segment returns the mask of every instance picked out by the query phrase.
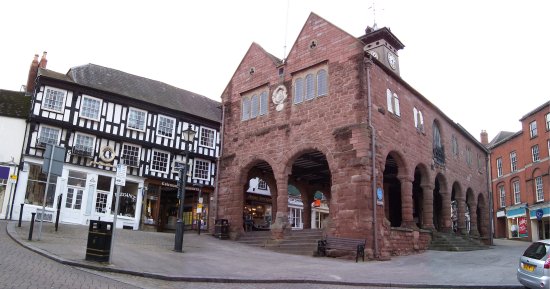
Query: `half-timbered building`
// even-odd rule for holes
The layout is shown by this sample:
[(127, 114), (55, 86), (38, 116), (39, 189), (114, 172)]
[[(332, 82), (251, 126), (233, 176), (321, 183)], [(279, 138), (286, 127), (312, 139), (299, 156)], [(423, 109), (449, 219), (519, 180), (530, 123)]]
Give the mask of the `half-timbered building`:
[[(37, 55), (31, 65), (27, 90), (32, 96), (32, 105), (29, 120), (29, 131), (24, 145), (23, 166), (15, 202), (23, 204), (23, 219), (28, 220), (45, 202), (46, 210), (44, 220), (53, 220), (55, 209), (60, 208), (60, 222), (86, 224), (91, 220), (112, 220), (115, 212), (115, 182), (118, 164), (126, 165), (126, 183), (121, 189), (117, 221), (117, 225), (125, 228), (162, 231), (174, 229), (178, 210), (177, 182), (179, 178), (179, 168), (187, 163), (188, 172), (185, 177), (184, 221), (186, 225), (192, 225), (200, 218), (208, 219), (210, 197), (214, 190), (220, 143), (219, 127), (221, 115), (220, 104), (212, 99), (160, 82), (102, 66), (91, 64), (71, 68), (65, 75), (46, 69), (45, 54), (39, 63)], [(58, 145), (66, 149), (62, 174), (50, 181), (50, 189), (46, 190), (47, 178), (42, 169), (46, 144)], [(193, 139), (186, 142), (183, 137), (183, 131), (190, 129), (196, 133)]]

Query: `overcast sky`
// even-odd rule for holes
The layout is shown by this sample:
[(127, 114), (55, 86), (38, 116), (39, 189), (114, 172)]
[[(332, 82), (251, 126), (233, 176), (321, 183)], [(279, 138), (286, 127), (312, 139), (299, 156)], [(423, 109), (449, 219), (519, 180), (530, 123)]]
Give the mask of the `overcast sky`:
[(310, 13), (315, 13), (354, 36), (361, 36), (368, 25), (372, 26), (375, 18), (379, 27), (388, 26), (406, 47), (399, 52), (401, 76), (404, 80), (477, 138), (482, 129), (488, 130), (490, 140), (500, 131), (517, 131), (521, 129), (519, 118), (550, 99), (548, 90), (550, 59), (550, 1), (476, 1), (472, 0), (444, 1), (377, 0), (373, 14), (372, 0), (359, 1), (343, 0), (266, 0), (124, 1), (83, 1), (73, 0), (43, 1), (20, 0), (0, 2), (0, 89), (18, 90), (26, 82), (28, 70), (34, 54), (48, 53), (48, 68), (65, 74), (71, 67), (93, 63), (164, 82), (221, 101), (220, 96), (250, 45), (255, 42), (280, 59), (286, 56)]

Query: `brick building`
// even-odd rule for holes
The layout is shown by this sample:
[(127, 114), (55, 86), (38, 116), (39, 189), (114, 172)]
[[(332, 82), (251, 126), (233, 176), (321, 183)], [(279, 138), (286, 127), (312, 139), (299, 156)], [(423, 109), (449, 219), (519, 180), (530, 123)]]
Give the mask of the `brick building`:
[(550, 102), (546, 102), (521, 118), (522, 130), (515, 133), (501, 131), (488, 145), (491, 151), (491, 180), (494, 197), (494, 206), (495, 238), (518, 238), (532, 241), (550, 238), (550, 156)]
[[(384, 258), (426, 249), (431, 239), (431, 231), (451, 232), (453, 228), (459, 233), (485, 237), (489, 236), (489, 206), (486, 162), (488, 158), (486, 148), (400, 77), (398, 53), (404, 46), (388, 28), (367, 28), (366, 34), (358, 38), (347, 33), (312, 12), (285, 60), (278, 59), (255, 43), (251, 45), (222, 95), (223, 112), (222, 121), (223, 146), (221, 155), (216, 217), (230, 219), (230, 237), (237, 238), (243, 234), (243, 208), (253, 206), (262, 211), (274, 238), (282, 239), (291, 227), (292, 216), (289, 209), (289, 187), (298, 188), (303, 204), (303, 230), (317, 224), (329, 235), (367, 239), (366, 255), (372, 258)], [(246, 192), (248, 180), (257, 177), (265, 181), (271, 193), (270, 205), (252, 203)], [(311, 212), (319, 203), (320, 198), (328, 204), (328, 216), (318, 223)]]

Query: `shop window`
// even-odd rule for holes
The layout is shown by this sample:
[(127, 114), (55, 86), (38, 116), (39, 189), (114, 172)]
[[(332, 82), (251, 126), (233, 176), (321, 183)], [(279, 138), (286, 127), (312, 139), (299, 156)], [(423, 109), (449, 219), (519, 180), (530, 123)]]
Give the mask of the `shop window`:
[[(46, 174), (42, 173), (42, 166), (35, 164), (29, 164), (29, 173), (26, 191), (25, 198), (25, 203), (32, 205), (42, 206), (43, 201), (45, 192), (46, 192), (47, 176)], [(46, 199), (46, 207), (53, 207), (56, 185), (55, 187), (55, 183), (50, 183), (49, 186)]]
[[(118, 216), (129, 217), (134, 218), (136, 209), (138, 188), (138, 184), (136, 183), (126, 182), (125, 186), (121, 188), (119, 200), (119, 205)], [(116, 198), (116, 194), (113, 194), (111, 210), (111, 215), (115, 213)]]

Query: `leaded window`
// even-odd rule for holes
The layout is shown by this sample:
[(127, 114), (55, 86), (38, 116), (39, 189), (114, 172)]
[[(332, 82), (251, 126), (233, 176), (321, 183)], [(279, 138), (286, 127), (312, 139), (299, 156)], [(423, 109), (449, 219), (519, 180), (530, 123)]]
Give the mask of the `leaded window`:
[(326, 69), (322, 69), (316, 70), (312, 69), (308, 71), (303, 73), (296, 77), (294, 84), (294, 99), (293, 103), (296, 104), (301, 103), (306, 100), (311, 100), (317, 97), (324, 96), (328, 95), (328, 74)]
[(259, 98), (257, 94), (254, 94), (251, 99), (250, 106), (251, 104), (250, 113), (250, 117), (251, 119), (256, 117), (258, 116), (259, 108)]
[(433, 128), (433, 153), (435, 162), (439, 164), (444, 164), (445, 162), (445, 157), (444, 148), (442, 144), (441, 134), (440, 133), (439, 126), (434, 121)]
[(250, 100), (248, 97), (244, 97), (242, 100), (242, 120), (244, 121), (249, 119), (250, 117)]
[(157, 129), (157, 135), (169, 138), (173, 138), (174, 136), (175, 124), (175, 119), (161, 115), (158, 116)]
[(133, 145), (129, 144), (123, 144), (122, 153), (122, 160), (124, 164), (130, 166), (134, 167), (138, 167), (139, 165), (140, 151), (140, 147), (138, 146)]
[(297, 104), (302, 102), (304, 98), (304, 86), (303, 82), (304, 82), (303, 78), (297, 78), (295, 82), (294, 99), (294, 103)]
[(42, 108), (55, 111), (58, 112), (62, 112), (65, 98), (65, 92), (60, 90), (50, 88), (46, 88), (44, 99), (42, 104)]
[(209, 180), (210, 178), (210, 162), (208, 161), (203, 160), (199, 159), (195, 159), (194, 162), (194, 167), (193, 178), (198, 179), (205, 180)]
[(317, 95), (320, 96), (324, 96), (328, 94), (328, 82), (327, 71), (323, 69), (321, 69), (317, 74)]
[(74, 144), (71, 152), (74, 154), (79, 155), (86, 156), (90, 156), (93, 154), (95, 138), (92, 136), (76, 133)]
[(314, 98), (315, 96), (315, 83), (314, 78), (312, 74), (307, 74), (305, 80), (305, 100), (310, 100)]
[(151, 170), (163, 173), (167, 173), (168, 172), (168, 168), (169, 160), (170, 156), (169, 153), (156, 150), (152, 150), (152, 155)]
[(38, 144), (42, 144), (42, 145), (46, 144), (50, 144), (54, 145), (58, 144), (60, 133), (60, 129), (51, 127), (41, 126), (40, 131), (40, 135), (38, 140)]
[(87, 96), (83, 96), (80, 111), (80, 116), (86, 118), (94, 120), (99, 120), (102, 101), (100, 99), (94, 98)]
[(201, 127), (200, 136), (200, 145), (203, 146), (211, 148), (214, 148), (215, 144), (215, 135), (216, 131), (212, 129), (203, 127)]
[(147, 113), (146, 111), (140, 110), (134, 108), (130, 108), (128, 114), (128, 119), (127, 126), (128, 128), (143, 131), (145, 130), (145, 124)]
[(268, 95), (267, 91), (265, 91), (260, 94), (260, 110), (259, 115), (265, 115), (267, 114), (268, 104)]

